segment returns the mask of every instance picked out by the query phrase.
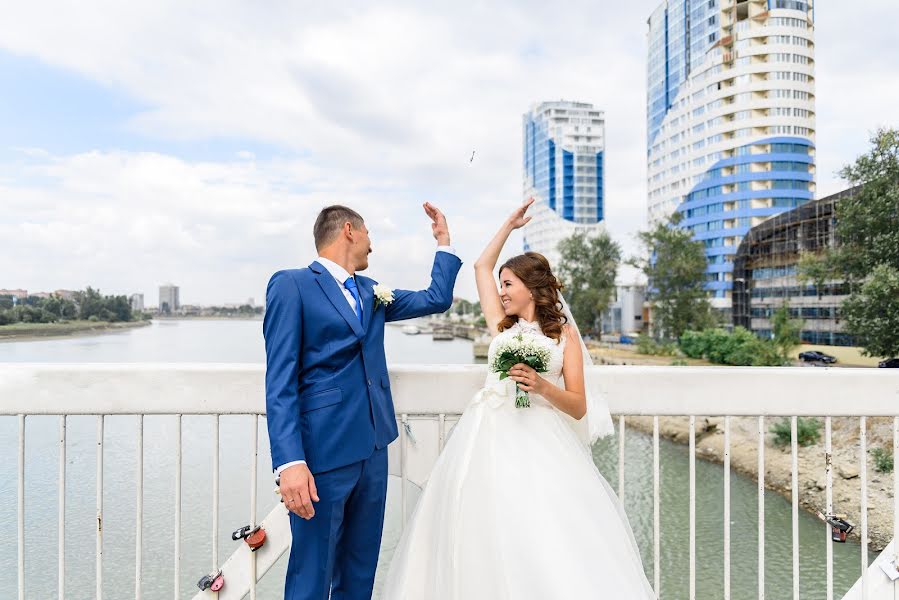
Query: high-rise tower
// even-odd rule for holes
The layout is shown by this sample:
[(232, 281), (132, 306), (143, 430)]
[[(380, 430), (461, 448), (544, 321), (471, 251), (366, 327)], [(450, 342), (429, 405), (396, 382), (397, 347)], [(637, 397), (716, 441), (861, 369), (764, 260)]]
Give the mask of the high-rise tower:
[(730, 309), (733, 283), (733, 257), (741, 240), (751, 227), (772, 216), (813, 199), (815, 190), (814, 0), (666, 0), (648, 19), (647, 118), (648, 215), (651, 222), (663, 219), (676, 210), (684, 214), (680, 226), (690, 230), (705, 246), (709, 264), (706, 284), (716, 308)]
[(564, 101), (539, 103), (523, 116), (524, 199), (535, 197), (537, 201), (529, 212), (534, 218), (524, 229), (524, 248), (545, 254), (554, 268), (559, 262), (558, 242), (578, 231), (593, 234), (604, 229), (604, 114), (587, 103)]

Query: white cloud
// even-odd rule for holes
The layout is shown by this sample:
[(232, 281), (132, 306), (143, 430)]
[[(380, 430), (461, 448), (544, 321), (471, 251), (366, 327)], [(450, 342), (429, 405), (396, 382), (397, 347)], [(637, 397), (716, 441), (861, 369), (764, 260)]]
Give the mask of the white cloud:
[[(273, 268), (306, 264), (311, 257), (311, 221), (320, 206), (338, 202), (358, 207), (375, 231), (372, 273), (395, 285), (418, 286), (426, 276), (432, 240), (419, 203), (432, 200), (447, 212), (459, 252), (469, 265), (521, 195), (520, 115), (535, 101), (563, 98), (592, 102), (607, 114), (606, 215), (609, 228), (629, 255), (638, 250), (633, 236), (645, 220), (645, 21), (657, 1), (540, 3), (530, 1), (435, 5), (409, 2), (321, 4), (311, 3), (159, 2), (19, 3), (8, 6), (0, 26), (0, 47), (71, 71), (131, 97), (145, 109), (125, 124), (133, 131), (160, 140), (250, 140), (230, 161), (190, 161), (177, 156), (85, 146), (83, 152), (60, 157), (32, 148), (21, 161), (0, 166), (0, 193), (10, 210), (0, 220), (3, 239), (22, 239), (22, 249), (0, 257), (1, 284), (39, 288), (99, 285), (112, 291), (144, 290), (152, 299), (156, 284), (169, 278), (182, 283), (185, 301), (234, 301), (250, 294), (261, 299), (266, 277)], [(889, 25), (896, 10), (888, 0), (873, 0), (836, 11), (829, 5), (817, 9), (818, 147), (819, 190), (827, 194), (842, 187), (831, 173), (865, 149), (868, 131), (881, 124), (896, 125), (891, 104), (899, 91), (893, 72), (899, 58)], [(261, 159), (254, 142), (283, 148), (282, 158)], [(475, 296), (469, 270), (461, 275), (457, 293)]]

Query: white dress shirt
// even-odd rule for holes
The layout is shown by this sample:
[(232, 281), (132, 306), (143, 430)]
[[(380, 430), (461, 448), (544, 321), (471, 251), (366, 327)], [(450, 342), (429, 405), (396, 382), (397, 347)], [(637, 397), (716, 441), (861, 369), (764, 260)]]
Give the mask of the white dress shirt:
[[(344, 284), (350, 275), (342, 266), (324, 257), (318, 256), (316, 260), (319, 263), (333, 276), (350, 306), (355, 313), (356, 307), (356, 300)], [(279, 475), (284, 470), (297, 464), (305, 464), (306, 460), (299, 460), (297, 461), (292, 461), (278, 467), (275, 472)], [(456, 255), (455, 249), (451, 246), (438, 246), (437, 251), (446, 252), (453, 255)]]

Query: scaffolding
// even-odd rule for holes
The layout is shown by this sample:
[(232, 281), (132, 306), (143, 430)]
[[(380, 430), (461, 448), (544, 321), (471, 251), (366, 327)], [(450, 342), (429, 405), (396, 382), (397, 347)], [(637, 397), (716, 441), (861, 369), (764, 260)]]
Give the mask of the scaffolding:
[[(752, 291), (754, 287), (753, 274), (757, 269), (794, 267), (799, 263), (801, 256), (808, 253), (818, 255), (837, 245), (835, 205), (839, 200), (856, 195), (861, 187), (857, 186), (818, 200), (808, 202), (794, 209), (776, 216), (752, 228), (743, 239), (734, 258), (733, 308), (733, 325), (752, 330)], [(780, 297), (788, 297), (783, 292)]]

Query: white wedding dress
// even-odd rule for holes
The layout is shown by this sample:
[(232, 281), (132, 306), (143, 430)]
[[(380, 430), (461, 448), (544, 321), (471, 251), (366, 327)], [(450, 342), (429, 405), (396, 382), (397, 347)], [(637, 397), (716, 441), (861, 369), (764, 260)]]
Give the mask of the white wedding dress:
[[(569, 424), (570, 419), (537, 394), (530, 393), (531, 407), (516, 409), (514, 382), (492, 373), (465, 410), (436, 463), (394, 555), (382, 597), (386, 600), (515, 600), (644, 599), (656, 598), (645, 576), (635, 539), (616, 495), (598, 471), (587, 448)], [(538, 324), (521, 320), (493, 339), (488, 355), (491, 362), (498, 341), (523, 331), (535, 333), (540, 341), (551, 347), (551, 363), (544, 378), (561, 385), (564, 340), (561, 344), (541, 334)]]

